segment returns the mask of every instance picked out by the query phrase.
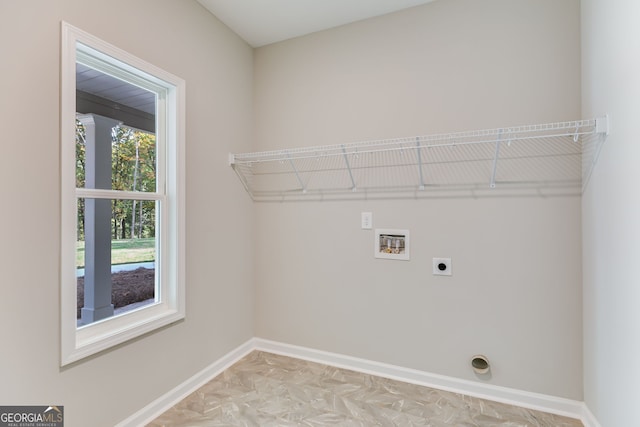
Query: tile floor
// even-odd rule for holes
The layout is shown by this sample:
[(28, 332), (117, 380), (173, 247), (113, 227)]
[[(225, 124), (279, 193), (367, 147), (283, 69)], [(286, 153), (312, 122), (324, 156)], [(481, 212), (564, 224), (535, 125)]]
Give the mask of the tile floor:
[(269, 353), (254, 351), (153, 421), (148, 427), (187, 426), (191, 427), (242, 426), (414, 426), (442, 427), (446, 426), (467, 427), (583, 427), (582, 423), (577, 420), (406, 383)]

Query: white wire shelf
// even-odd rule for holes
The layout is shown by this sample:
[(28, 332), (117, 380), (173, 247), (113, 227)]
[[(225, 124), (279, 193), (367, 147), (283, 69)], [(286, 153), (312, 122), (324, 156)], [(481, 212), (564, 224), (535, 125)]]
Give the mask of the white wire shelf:
[(229, 162), (253, 200), (257, 201), (338, 198), (391, 197), (402, 194), (417, 197), (428, 192), (458, 190), (471, 191), (506, 188), (526, 188), (530, 189), (559, 188), (581, 192), (587, 182), (601, 144), (608, 133), (608, 117), (594, 119), (444, 134), (391, 139), (230, 155)]

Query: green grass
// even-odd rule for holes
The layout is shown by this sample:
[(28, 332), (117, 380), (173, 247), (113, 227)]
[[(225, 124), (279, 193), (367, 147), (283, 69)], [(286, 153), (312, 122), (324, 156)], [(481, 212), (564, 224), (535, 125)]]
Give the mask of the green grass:
[[(132, 239), (112, 240), (111, 245), (112, 249), (111, 254), (112, 259), (111, 261), (112, 265), (119, 264), (155, 261), (155, 238), (142, 238), (140, 239)], [(76, 264), (78, 268), (84, 267), (85, 245), (84, 241), (77, 242), (76, 259)]]

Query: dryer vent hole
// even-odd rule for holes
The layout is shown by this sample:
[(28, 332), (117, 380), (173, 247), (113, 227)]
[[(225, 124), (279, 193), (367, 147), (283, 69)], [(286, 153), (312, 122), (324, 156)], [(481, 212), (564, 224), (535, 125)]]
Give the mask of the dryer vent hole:
[(479, 374), (484, 374), (488, 372), (489, 370), (489, 363), (485, 356), (474, 356), (471, 361), (471, 364), (475, 372)]
[(480, 359), (474, 359), (472, 362), (472, 366), (477, 369), (484, 370), (482, 369), (487, 369), (489, 366), (487, 361)]

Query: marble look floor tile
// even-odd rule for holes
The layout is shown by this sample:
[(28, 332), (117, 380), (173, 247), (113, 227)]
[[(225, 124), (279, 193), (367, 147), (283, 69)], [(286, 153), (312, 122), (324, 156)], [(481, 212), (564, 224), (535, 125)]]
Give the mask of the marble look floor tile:
[(259, 426), (264, 427), (315, 426), (361, 426), (498, 427), (583, 427), (578, 420), (434, 389), (269, 353), (254, 351), (150, 423), (148, 427), (174, 427)]

